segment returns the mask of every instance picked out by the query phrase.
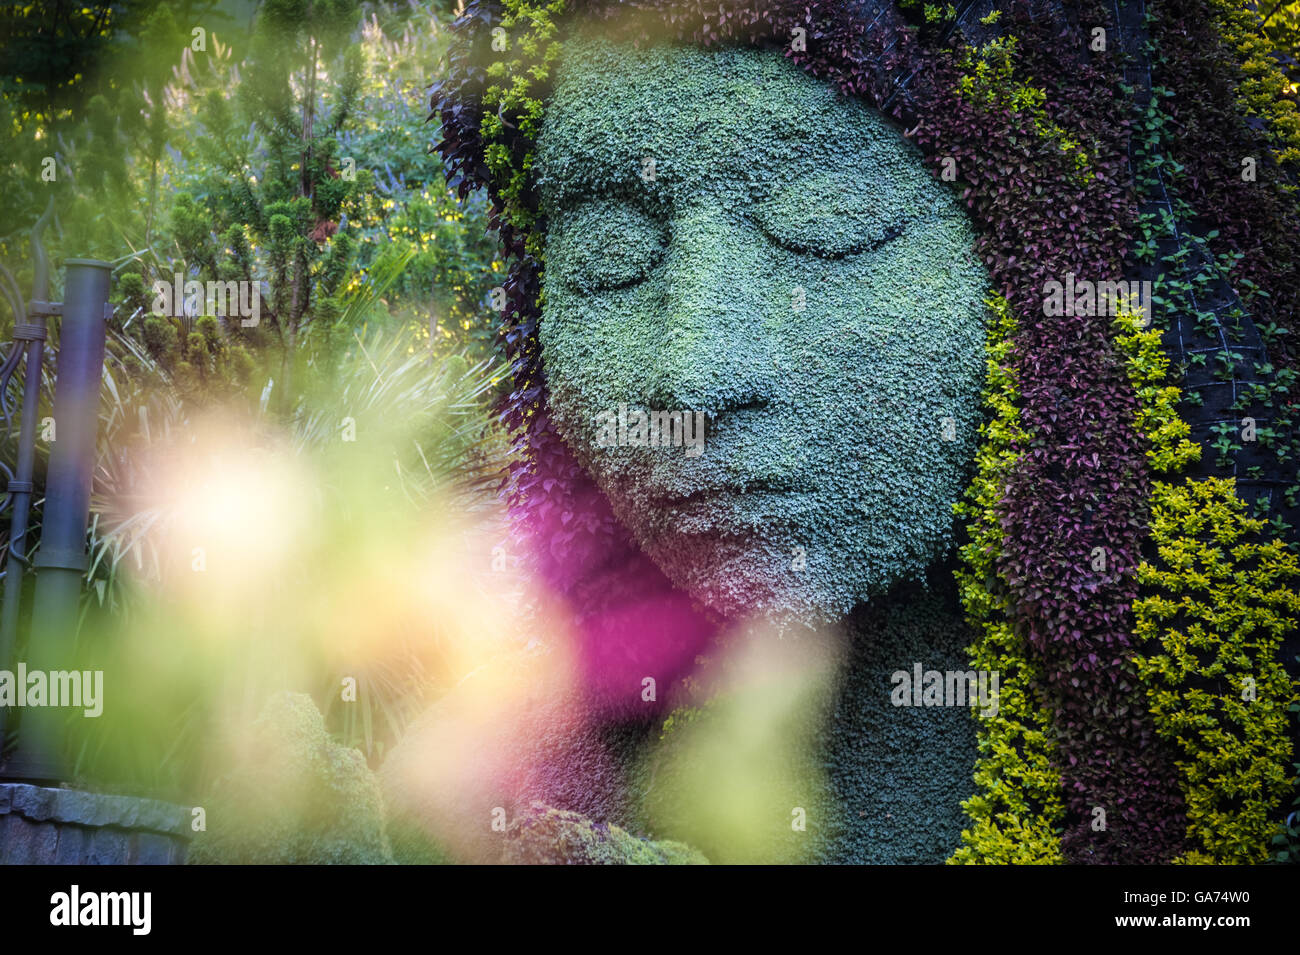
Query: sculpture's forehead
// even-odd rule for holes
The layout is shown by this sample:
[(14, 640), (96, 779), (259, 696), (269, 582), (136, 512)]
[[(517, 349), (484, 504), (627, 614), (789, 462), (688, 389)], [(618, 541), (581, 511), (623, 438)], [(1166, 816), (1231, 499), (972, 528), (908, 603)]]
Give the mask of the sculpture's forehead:
[(566, 41), (538, 140), (538, 179), (545, 206), (555, 208), (570, 198), (625, 186), (687, 198), (693, 190), (716, 194), (741, 193), (818, 172), (846, 172), (882, 189), (914, 184), (920, 169), (901, 135), (870, 109), (809, 76), (775, 51), (746, 47), (712, 48), (662, 44), (639, 48), (580, 35)]

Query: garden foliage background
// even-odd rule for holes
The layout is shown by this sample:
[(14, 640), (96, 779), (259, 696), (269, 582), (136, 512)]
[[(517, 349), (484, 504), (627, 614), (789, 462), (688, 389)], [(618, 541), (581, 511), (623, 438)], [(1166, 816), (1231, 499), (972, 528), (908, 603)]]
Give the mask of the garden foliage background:
[[(136, 702), (75, 743), (75, 775), (105, 787), (177, 798), (202, 784), (201, 749), (219, 737), (213, 691), (237, 654), (163, 658), (192, 618), (149, 622), (192, 557), (167, 548), (189, 511), (236, 523), (246, 541), (231, 541), (231, 563), (247, 562), (234, 588), (274, 604), (277, 585), (293, 586), (304, 601), (344, 571), (318, 546), (315, 584), (257, 579), (251, 502), (273, 495), (275, 475), (215, 464), (173, 479), (197, 497), (160, 506), (150, 472), (214, 448), (269, 448), (329, 478), (310, 518), (319, 533), (373, 541), (391, 532), (384, 567), (401, 551), (398, 509), (437, 498), (460, 510), (492, 511), (501, 445), (489, 409), (501, 375), (491, 353), (497, 318), (488, 300), (502, 267), (485, 226), (485, 199), (456, 197), (445, 184), (426, 96), (445, 49), (449, 4), (207, 0), (130, 0), (104, 3), (4, 3), (0, 10), (0, 262), (13, 274), (22, 303), (32, 298), (31, 230), (47, 207), (54, 215), (42, 238), (52, 262), (50, 299), (60, 300), (63, 258), (94, 257), (113, 262), (115, 278), (92, 513), (90, 585), (81, 627), (84, 647), (127, 646), (126, 631), (153, 665), (136, 668), (139, 684), (121, 691)], [(361, 706), (330, 708), (339, 667), (298, 645), (319, 668), (305, 674), (337, 737), (376, 758), (449, 673), (427, 633), (422, 652), (356, 666)], [(259, 325), (153, 313), (154, 280), (189, 279), (265, 282)], [(41, 417), (51, 414), (53, 360), (46, 369)], [(234, 599), (209, 577), (212, 606)], [(361, 436), (354, 444), (339, 440), (345, 418)], [(293, 656), (291, 634), (280, 632), (280, 658)], [(50, 445), (38, 441), (37, 487)], [(16, 317), (5, 308), (0, 333), (6, 340)], [(15, 454), (17, 419), (1, 453)], [(247, 628), (250, 645), (268, 638), (255, 627)], [(203, 444), (215, 423), (222, 435)]]

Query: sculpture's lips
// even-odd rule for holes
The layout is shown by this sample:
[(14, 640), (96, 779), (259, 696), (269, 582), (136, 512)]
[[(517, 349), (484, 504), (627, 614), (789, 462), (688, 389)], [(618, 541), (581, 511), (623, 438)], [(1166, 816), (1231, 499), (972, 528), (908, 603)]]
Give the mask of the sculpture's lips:
[(790, 490), (748, 486), (701, 489), (691, 493), (670, 494), (661, 499), (663, 503), (651, 503), (648, 514), (643, 510), (639, 518), (642, 531), (652, 541), (703, 537), (718, 541), (739, 539), (751, 539), (789, 530), (792, 521), (797, 523), (805, 516), (809, 502)]
[(652, 492), (647, 496), (655, 506), (667, 508), (689, 508), (693, 510), (713, 504), (720, 505), (740, 499), (756, 500), (787, 493), (796, 489), (790, 482), (765, 480), (742, 484), (732, 484), (681, 491)]
[(724, 508), (728, 503), (745, 496), (744, 492), (727, 489), (707, 492), (699, 492), (686, 496), (669, 499), (659, 503), (661, 509), (681, 513), (704, 514), (716, 509)]

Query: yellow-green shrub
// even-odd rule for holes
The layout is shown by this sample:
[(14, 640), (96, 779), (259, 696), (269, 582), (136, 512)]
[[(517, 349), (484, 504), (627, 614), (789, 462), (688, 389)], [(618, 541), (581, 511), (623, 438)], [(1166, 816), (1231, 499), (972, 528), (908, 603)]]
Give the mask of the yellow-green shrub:
[(977, 473), (956, 513), (966, 519), (969, 542), (961, 548), (962, 567), (955, 575), (967, 619), (980, 636), (969, 650), (973, 668), (1000, 672), (999, 711), (996, 719), (977, 719), (979, 756), (975, 768), (976, 794), (962, 804), (973, 825), (962, 832), (963, 844), (948, 861), (959, 864), (1061, 864), (1059, 829), (1064, 812), (1060, 778), (1053, 765), (1055, 750), (1050, 734), (1051, 716), (1036, 694), (1037, 674), (1022, 637), (1007, 623), (994, 565), (1002, 537), (996, 509), (1001, 497), (1004, 477), (1018, 457), (1011, 445), (1025, 438), (1019, 419), (1016, 384), (1008, 362), (1015, 322), (1005, 299), (995, 295), (988, 300), (992, 313), (987, 348), (986, 379), (983, 402), (991, 418), (980, 427), (981, 440), (976, 459)]
[[(1287, 707), (1295, 697), (1295, 685), (1278, 660), (1279, 644), (1300, 618), (1300, 598), (1294, 589), (1300, 566), (1281, 540), (1268, 537), (1265, 521), (1248, 518), (1233, 479), (1208, 478), (1177, 483), (1153, 481), (1150, 533), (1159, 560), (1142, 562), (1137, 570), (1141, 596), (1134, 604), (1135, 634), (1147, 651), (1135, 657), (1158, 733), (1175, 742), (1192, 849), (1177, 860), (1188, 864), (1261, 862), (1267, 858), (1269, 840), (1278, 825), (1269, 818), (1288, 792), (1291, 750), (1286, 721)], [(1152, 441), (1147, 455), (1156, 473), (1171, 473), (1199, 456), (1199, 448), (1187, 440), (1188, 426), (1176, 416), (1179, 389), (1163, 385), (1168, 363), (1161, 350), (1159, 331), (1139, 331), (1130, 315), (1120, 315), (1117, 342), (1142, 405), (1136, 426)]]
[(1239, 53), (1243, 78), (1239, 86), (1237, 100), (1239, 108), (1247, 115), (1263, 117), (1267, 121), (1269, 138), (1277, 152), (1279, 162), (1300, 161), (1300, 112), (1294, 100), (1294, 90), (1272, 55), (1276, 48), (1272, 40), (1258, 32), (1258, 18), (1255, 12), (1246, 7), (1228, 0), (1211, 0), (1219, 20), (1219, 28), (1224, 38)]

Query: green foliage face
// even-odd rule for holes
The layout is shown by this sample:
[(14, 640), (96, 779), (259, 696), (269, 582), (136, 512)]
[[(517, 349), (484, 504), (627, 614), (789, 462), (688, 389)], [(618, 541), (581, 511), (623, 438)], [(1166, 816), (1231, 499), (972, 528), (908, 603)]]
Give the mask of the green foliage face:
[[(924, 170), (920, 156), (880, 115), (807, 76), (775, 52), (748, 48), (701, 49), (664, 44), (638, 50), (582, 34), (566, 44), (536, 150), (547, 233), (541, 340), (554, 413), (561, 433), (610, 499), (615, 512), (674, 583), (724, 614), (761, 609), (809, 619), (838, 616), (900, 579), (917, 575), (949, 545), (953, 510), (973, 454), (983, 356), (983, 297), (989, 279), (972, 254), (972, 230), (954, 196)], [(704, 446), (636, 446), (636, 409), (704, 417)], [(628, 436), (614, 423), (622, 404), (628, 406)]]

